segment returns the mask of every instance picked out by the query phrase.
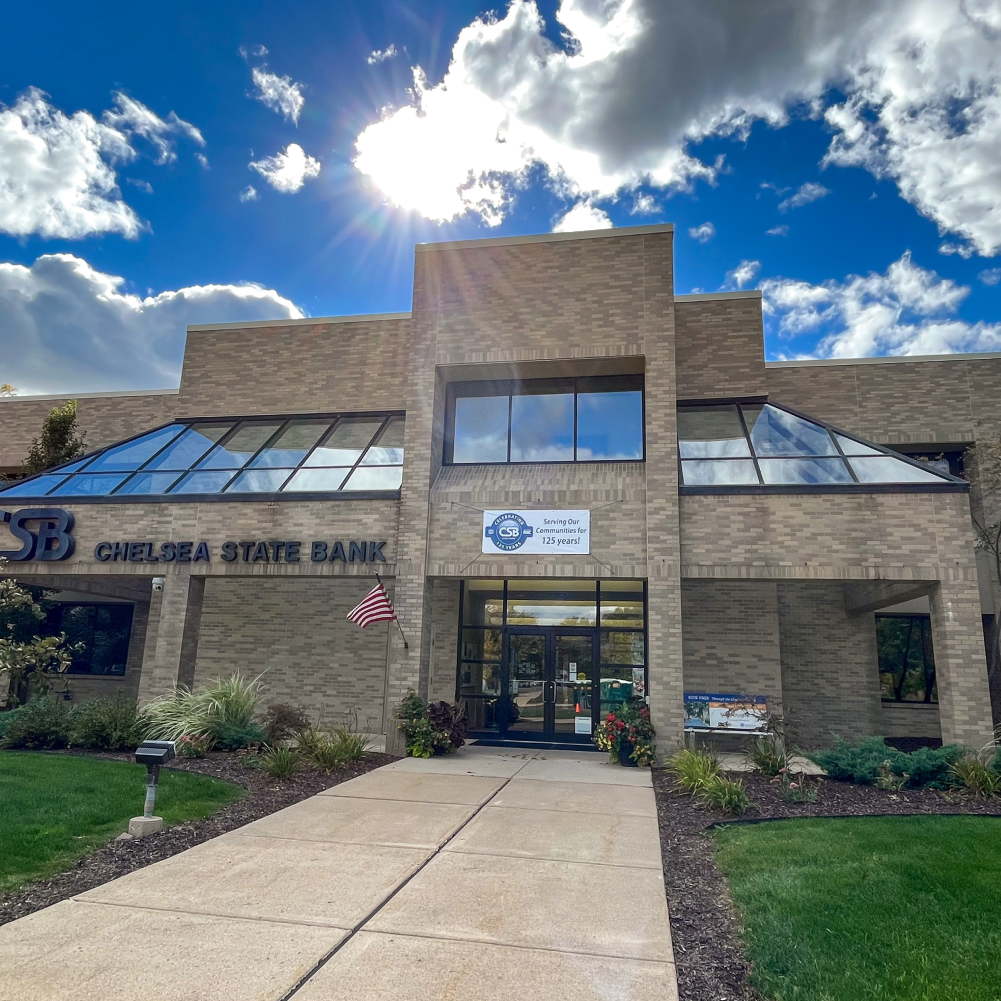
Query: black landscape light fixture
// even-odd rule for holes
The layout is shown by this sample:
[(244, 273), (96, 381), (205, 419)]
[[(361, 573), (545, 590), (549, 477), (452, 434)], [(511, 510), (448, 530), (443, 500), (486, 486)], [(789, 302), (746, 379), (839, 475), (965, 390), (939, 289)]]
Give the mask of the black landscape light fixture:
[(175, 741), (147, 740), (142, 743), (135, 753), (136, 762), (147, 767), (146, 793), (143, 817), (132, 818), (129, 825), (129, 833), (135, 837), (141, 837), (146, 834), (163, 831), (163, 819), (154, 815), (155, 798), (160, 767), (176, 757)]

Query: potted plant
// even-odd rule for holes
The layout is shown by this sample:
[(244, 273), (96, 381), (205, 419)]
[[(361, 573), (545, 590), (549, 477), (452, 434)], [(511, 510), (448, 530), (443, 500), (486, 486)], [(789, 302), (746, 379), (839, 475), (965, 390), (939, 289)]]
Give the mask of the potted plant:
[(641, 698), (634, 698), (609, 711), (598, 726), (594, 738), (598, 747), (608, 752), (611, 761), (626, 766), (651, 766), (654, 760), (653, 738), (655, 731), (651, 721), (649, 708)]

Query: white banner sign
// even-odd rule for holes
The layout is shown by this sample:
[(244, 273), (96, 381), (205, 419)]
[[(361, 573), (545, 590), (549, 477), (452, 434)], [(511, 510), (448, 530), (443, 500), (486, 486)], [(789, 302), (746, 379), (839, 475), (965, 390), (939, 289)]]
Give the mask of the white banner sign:
[(494, 510), (483, 512), (482, 552), (490, 554), (522, 553), (527, 554), (544, 554), (565, 553), (590, 554), (590, 512), (586, 510), (529, 510), (511, 511)]

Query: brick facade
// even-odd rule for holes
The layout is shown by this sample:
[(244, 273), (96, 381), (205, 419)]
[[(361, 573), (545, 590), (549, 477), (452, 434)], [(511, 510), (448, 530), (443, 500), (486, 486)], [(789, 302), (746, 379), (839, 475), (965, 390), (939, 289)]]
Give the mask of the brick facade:
[[(65, 504), (75, 517), (76, 553), (62, 564), (35, 563), (15, 568), (33, 581), (68, 579), (89, 586), (115, 581), (137, 588), (137, 624), (126, 678), (115, 683), (143, 699), (234, 671), (265, 677), (269, 698), (297, 702), (324, 720), (389, 731), (390, 747), (398, 747), (390, 709), (410, 688), (436, 699), (454, 695), (459, 581), (471, 578), (588, 578), (646, 580), (650, 706), (664, 749), (680, 741), (682, 691), (694, 687), (763, 693), (797, 719), (805, 741), (908, 727), (906, 712), (880, 708), (871, 612), (848, 612), (853, 587), (901, 585), (931, 598), (944, 738), (975, 742), (989, 731), (978, 578), (966, 493), (824, 493), (679, 496), (676, 400), (770, 396), (879, 442), (972, 442), (978, 428), (991, 428), (1001, 359), (819, 365), (763, 363), (760, 296), (752, 292), (674, 297), (671, 226), (418, 246), (411, 314), (195, 327), (189, 333), (179, 391), (80, 398), (80, 423), (97, 447), (179, 417), (279, 415), (390, 410), (406, 411), (404, 477), (399, 500), (262, 501), (254, 503)], [(517, 379), (642, 373), (645, 381), (645, 462), (442, 466), (448, 383), (471, 379)], [(343, 616), (370, 585), (373, 567), (360, 563), (220, 562), (217, 553), (223, 540), (301, 540), (386, 540), (385, 575), (410, 644), (395, 629), (357, 630)], [(484, 508), (586, 508), (592, 513), (589, 556), (484, 556), (480, 550)], [(103, 540), (208, 541), (214, 559), (196, 564), (102, 563), (94, 559), (94, 545)], [(0, 400), (4, 443), (0, 467), (18, 462), (55, 400)], [(110, 686), (102, 679), (87, 679), (80, 692)], [(153, 575), (166, 578), (162, 592), (149, 589)], [(914, 727), (934, 730), (927, 711)], [(12, 548), (0, 527), (0, 550)]]

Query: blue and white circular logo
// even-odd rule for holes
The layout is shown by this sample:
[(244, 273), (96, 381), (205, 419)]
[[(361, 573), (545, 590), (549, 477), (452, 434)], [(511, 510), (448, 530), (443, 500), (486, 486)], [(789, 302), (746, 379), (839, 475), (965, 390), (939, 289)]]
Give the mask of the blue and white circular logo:
[(525, 541), (533, 536), (533, 530), (521, 516), (509, 512), (498, 516), (492, 523), (485, 528), (485, 536), (492, 541), (497, 548), (506, 551), (513, 551), (519, 549)]

